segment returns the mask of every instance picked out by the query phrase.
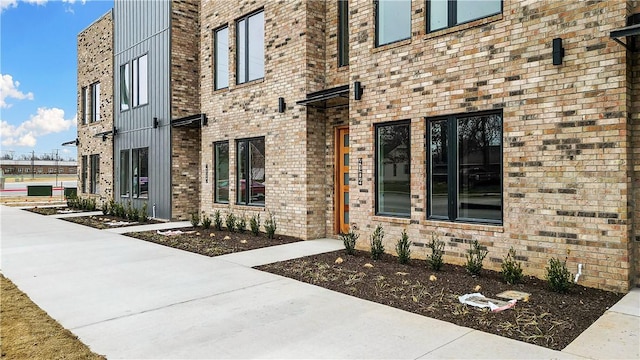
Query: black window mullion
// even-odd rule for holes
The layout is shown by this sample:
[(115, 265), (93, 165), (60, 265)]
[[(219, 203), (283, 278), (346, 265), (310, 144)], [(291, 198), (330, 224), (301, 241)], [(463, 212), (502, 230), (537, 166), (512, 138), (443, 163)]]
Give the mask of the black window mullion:
[(457, 219), (458, 177), (458, 143), (457, 118), (452, 116), (448, 118), (448, 150), (449, 154), (448, 161), (448, 208), (449, 220), (453, 221)]
[[(249, 35), (249, 20), (250, 16), (247, 16), (244, 22), (245, 30), (245, 70), (244, 68), (245, 74), (245, 82), (249, 82), (250, 81), (249, 76), (249, 51), (250, 47), (249, 40), (250, 36)], [(248, 199), (247, 202), (248, 204)]]
[(448, 2), (448, 27), (452, 27), (456, 25), (457, 23), (457, 0), (451, 0), (449, 1)]

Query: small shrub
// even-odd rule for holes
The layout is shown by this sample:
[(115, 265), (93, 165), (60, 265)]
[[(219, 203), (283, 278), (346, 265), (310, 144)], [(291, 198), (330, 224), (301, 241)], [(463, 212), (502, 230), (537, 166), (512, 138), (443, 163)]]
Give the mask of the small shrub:
[(210, 228), (212, 223), (212, 219), (206, 214), (203, 211), (202, 220), (202, 225), (204, 229), (208, 229)]
[(126, 218), (126, 210), (123, 204), (119, 203), (116, 206), (116, 216), (122, 218)]
[(355, 250), (356, 242), (359, 237), (359, 234), (355, 233), (351, 228), (350, 231), (346, 233), (340, 233), (340, 236), (342, 240), (347, 254), (349, 255), (353, 255), (355, 254)]
[(228, 213), (225, 220), (226, 227), (229, 232), (235, 232), (236, 228), (236, 218), (234, 214), (232, 213)]
[(555, 258), (550, 258), (548, 267), (546, 267), (546, 273), (545, 278), (548, 282), (549, 287), (552, 291), (561, 293), (565, 293), (569, 290), (572, 285), (571, 279), (572, 275), (567, 268), (566, 263), (566, 258), (563, 262)]
[(436, 271), (440, 271), (444, 263), (443, 260), (445, 242), (439, 240), (438, 236), (436, 234), (432, 234), (431, 242), (427, 245), (431, 250), (431, 254), (427, 258), (427, 262), (432, 270)]
[(132, 202), (130, 201), (128, 201), (126, 210), (125, 217), (129, 220), (133, 220), (134, 215), (133, 217), (134, 211), (137, 215), (137, 210), (132, 206)]
[(115, 216), (116, 214), (116, 204), (117, 204), (113, 199), (109, 201), (109, 211), (108, 215)]
[(236, 230), (241, 233), (244, 233), (247, 225), (246, 216), (243, 214), (242, 216), (237, 218), (236, 225)]
[(78, 198), (75, 196), (69, 196), (67, 199), (67, 207), (71, 208), (72, 209), (77, 209), (78, 207)]
[(406, 230), (403, 230), (401, 237), (396, 244), (396, 250), (398, 257), (399, 263), (404, 264), (408, 264), (410, 260), (410, 254), (411, 252), (410, 247), (412, 244), (407, 235)]
[(191, 218), (190, 219), (191, 225), (195, 228), (199, 226), (200, 222), (200, 217), (198, 213), (196, 212), (195, 212), (191, 214)]
[(215, 229), (218, 231), (221, 231), (222, 229), (222, 219), (221, 214), (219, 210), (216, 210), (214, 213), (213, 221)]
[(145, 202), (142, 207), (139, 211), (139, 221), (143, 222), (147, 222), (148, 220), (148, 216), (147, 214), (148, 210), (148, 206), (146, 202)]
[(467, 260), (465, 267), (468, 272), (473, 275), (479, 275), (481, 270), (482, 270), (484, 258), (488, 255), (488, 251), (482, 249), (477, 240), (474, 240), (474, 242), (470, 244), (470, 248), (466, 256)]
[(269, 213), (268, 217), (265, 221), (264, 227), (268, 238), (273, 240), (277, 228), (277, 224), (275, 218), (273, 214)]
[(97, 202), (95, 198), (90, 198), (92, 199), (88, 199), (88, 210), (93, 211), (95, 211), (97, 208)]
[(103, 202), (101, 210), (102, 210), (104, 216), (109, 215), (110, 211), (109, 202), (105, 202), (107, 201)]
[(251, 231), (254, 236), (258, 236), (260, 227), (261, 225), (260, 214), (255, 214), (251, 217), (250, 221), (250, 225)]
[(381, 225), (377, 225), (376, 229), (375, 229), (370, 238), (371, 255), (373, 260), (377, 260), (381, 258), (382, 254), (384, 254), (384, 246), (382, 241), (384, 236), (384, 231)]
[(516, 262), (515, 259), (516, 253), (512, 246), (509, 251), (506, 257), (503, 261), (501, 265), (501, 274), (504, 281), (508, 284), (513, 285), (522, 282), (523, 274), (520, 262)]

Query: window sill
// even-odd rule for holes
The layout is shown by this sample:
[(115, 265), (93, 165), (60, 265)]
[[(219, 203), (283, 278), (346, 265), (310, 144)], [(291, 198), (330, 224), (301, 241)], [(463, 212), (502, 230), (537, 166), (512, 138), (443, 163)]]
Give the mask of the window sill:
[(503, 19), (503, 13), (498, 14), (494, 15), (488, 17), (472, 21), (451, 27), (433, 31), (426, 34), (423, 38), (423, 40), (429, 40), (438, 37), (457, 32), (466, 30), (472, 28), (482, 26), (494, 22), (498, 21)]
[(239, 84), (235, 84), (233, 88), (227, 88), (231, 91), (235, 90), (236, 89), (240, 89), (249, 86), (259, 83), (263, 83), (265, 81), (265, 77), (254, 80), (253, 80)]
[(395, 224), (409, 225), (411, 223), (411, 219), (409, 218), (400, 217), (396, 217), (380, 215), (374, 215), (372, 218), (373, 221)]
[(409, 39), (401, 40), (391, 43), (378, 46), (371, 50), (373, 54), (380, 52), (386, 51), (407, 45), (411, 44), (412, 40), (410, 37)]
[(424, 220), (420, 220), (420, 225), (427, 225), (436, 227), (440, 229), (448, 229), (469, 230), (473, 230), (489, 232), (504, 233), (504, 225), (496, 224), (495, 225), (491, 224), (466, 223), (460, 222), (454, 222), (439, 220), (430, 220), (426, 219)]

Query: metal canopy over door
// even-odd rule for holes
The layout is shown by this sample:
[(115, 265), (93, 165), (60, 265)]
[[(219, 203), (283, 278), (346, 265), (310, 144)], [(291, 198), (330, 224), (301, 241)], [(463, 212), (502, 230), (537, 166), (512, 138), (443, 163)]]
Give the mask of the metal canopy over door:
[(336, 130), (336, 161), (335, 198), (336, 202), (335, 211), (336, 225), (338, 233), (345, 233), (349, 232), (349, 131), (348, 127), (341, 127)]

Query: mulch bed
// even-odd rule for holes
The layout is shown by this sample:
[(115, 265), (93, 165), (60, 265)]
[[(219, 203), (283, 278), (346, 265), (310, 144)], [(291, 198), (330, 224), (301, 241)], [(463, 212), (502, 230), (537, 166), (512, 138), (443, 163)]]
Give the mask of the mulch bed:
[[(62, 206), (58, 207), (37, 207), (25, 209), (24, 210), (35, 213), (43, 215), (54, 215), (61, 214), (60, 210), (61, 211), (66, 211), (71, 210), (71, 209), (65, 206)], [(84, 212), (81, 210), (75, 210), (72, 212)]]
[[(114, 228), (143, 225), (161, 223), (161, 221), (149, 219), (145, 222), (134, 222), (118, 217), (110, 215), (99, 215), (95, 216), (82, 216), (65, 218), (61, 219), (63, 220), (83, 225), (92, 227), (98, 229), (105, 229)], [(109, 225), (109, 223), (123, 223), (116, 225)]]
[[(525, 277), (524, 283), (516, 285), (506, 285), (498, 272), (482, 270), (480, 277), (472, 277), (463, 266), (445, 264), (440, 272), (431, 271), (425, 261), (411, 260), (409, 265), (399, 264), (394, 256), (385, 253), (380, 261), (372, 261), (368, 252), (357, 251), (355, 255), (346, 255), (345, 251), (338, 251), (256, 267), (258, 269), (298, 280), (350, 295), (455, 324), (557, 350), (563, 349), (607, 310), (611, 306), (621, 299), (623, 295), (575, 285), (566, 295), (548, 291), (546, 281), (531, 277)], [(505, 290), (523, 291), (531, 294), (527, 301), (518, 301), (514, 307), (500, 312), (494, 312), (460, 303), (458, 297), (465, 294), (478, 292), (487, 297), (494, 298)], [(340, 256), (342, 263), (335, 263)], [(368, 263), (374, 267), (364, 267)]]
[(175, 235), (162, 235), (155, 231), (135, 232), (124, 234), (132, 237), (175, 248), (211, 257), (215, 256), (244, 251), (302, 241), (298, 238), (281, 235), (276, 235), (274, 239), (269, 239), (264, 233), (260, 233), (256, 236), (249, 232), (231, 232), (223, 230), (192, 228), (171, 229), (171, 231), (181, 231), (183, 234)]

